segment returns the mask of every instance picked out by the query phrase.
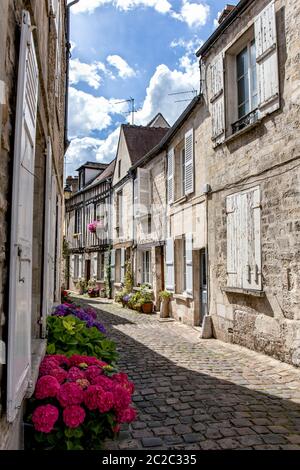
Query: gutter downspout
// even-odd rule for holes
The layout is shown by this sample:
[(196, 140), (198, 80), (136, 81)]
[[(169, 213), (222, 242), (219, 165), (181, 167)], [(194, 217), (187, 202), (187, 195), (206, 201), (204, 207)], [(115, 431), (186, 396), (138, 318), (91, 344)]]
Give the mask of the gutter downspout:
[(70, 52), (71, 48), (70, 39), (70, 11), (71, 7), (78, 3), (81, 0), (74, 0), (66, 6), (66, 63), (66, 83), (65, 106), (65, 119), (64, 142), (64, 146), (65, 154), (70, 144), (68, 137), (68, 125), (69, 121), (68, 117), (69, 97), (69, 80), (70, 60), (71, 56)]

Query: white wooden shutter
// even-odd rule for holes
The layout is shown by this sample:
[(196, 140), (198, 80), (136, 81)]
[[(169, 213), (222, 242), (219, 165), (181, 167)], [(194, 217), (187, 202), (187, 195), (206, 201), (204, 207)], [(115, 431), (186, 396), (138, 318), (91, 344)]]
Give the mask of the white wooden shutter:
[(53, 230), (53, 226), (51, 224), (51, 213), (52, 187), (52, 149), (50, 137), (48, 137), (47, 147), (46, 162), (46, 171), (45, 194), (45, 210), (44, 245), (44, 255), (43, 278), (43, 298), (42, 317), (42, 321), (43, 337), (46, 333), (46, 323), (47, 317), (51, 312), (52, 307), (53, 303), (49, 297), (49, 288), (50, 278), (52, 271), (52, 266), (51, 264), (52, 260), (50, 256), (50, 248), (51, 244), (50, 241), (51, 231)]
[(224, 90), (224, 62), (223, 55), (224, 54), (220, 53), (215, 60), (211, 65), (211, 106), (212, 128), (212, 138), (215, 143), (218, 144), (224, 141), (225, 137), (225, 123)]
[(111, 251), (111, 281), (114, 282), (115, 282), (115, 263), (116, 265), (115, 260), (115, 249), (114, 249), (112, 250)]
[(79, 278), (83, 278), (84, 277), (83, 262), (83, 255), (79, 255), (79, 263), (78, 276)]
[(242, 226), (244, 234), (242, 238), (243, 245), (241, 248), (242, 266), (243, 274), (243, 288), (260, 290), (262, 288), (261, 269), (261, 215), (260, 192), (260, 188), (257, 187), (245, 192), (241, 196), (241, 206)]
[(194, 192), (194, 130), (192, 129), (185, 134), (185, 193), (186, 195), (190, 194)]
[(135, 178), (133, 187), (134, 193), (134, 215), (136, 219), (139, 215), (139, 209), (138, 205), (139, 203), (138, 186), (138, 177)]
[[(97, 279), (97, 269), (98, 259), (98, 255), (96, 254), (94, 254), (92, 258), (91, 276), (92, 278)], [(100, 263), (100, 260), (99, 261)]]
[(55, 296), (55, 272), (56, 252), (55, 254), (56, 246), (57, 224), (57, 200), (56, 177), (52, 172), (51, 179), (51, 189), (50, 212), (50, 228), (48, 234), (49, 239), (48, 262), (49, 275), (48, 290), (48, 297), (50, 304), (53, 304)]
[(62, 262), (61, 258), (62, 250), (62, 226), (63, 222), (62, 217), (62, 201), (60, 195), (56, 194), (57, 204), (57, 216), (56, 225), (57, 229), (56, 234), (56, 247), (55, 268), (56, 278), (55, 287), (56, 285), (55, 292), (55, 302), (60, 301), (61, 293), (61, 270)]
[(255, 18), (255, 32), (256, 54), (257, 69), (258, 89), (258, 105), (260, 116), (261, 117), (274, 111), (279, 108), (279, 85), (278, 62), (277, 37), (276, 24), (275, 2), (274, 0)]
[(150, 211), (151, 201), (151, 187), (150, 174), (150, 170), (144, 169), (139, 167), (137, 171), (138, 189), (138, 215), (143, 216), (148, 215)]
[(193, 234), (191, 233), (187, 233), (185, 237), (186, 259), (186, 293), (191, 296), (193, 295)]
[(121, 248), (121, 283), (123, 283), (125, 278), (125, 248)]
[(7, 417), (9, 423), (14, 421), (27, 389), (31, 366), (31, 343), (32, 281), (32, 247), (35, 150), (38, 90), (38, 68), (29, 12), (23, 11), (22, 15), (21, 38), (19, 58), (14, 150), (12, 200), (11, 240), (10, 247), (8, 333), (7, 399)]
[(242, 288), (242, 278), (240, 258), (241, 234), (240, 214), (241, 214), (240, 208), (241, 202), (240, 194), (238, 193), (227, 197), (226, 201), (227, 223), (227, 283), (229, 287)]
[(168, 202), (171, 205), (174, 201), (174, 165), (174, 149), (172, 148), (168, 150), (167, 159), (167, 175), (168, 173), (167, 182)]
[(166, 290), (173, 292), (175, 291), (174, 267), (174, 242), (172, 238), (170, 238), (166, 240)]
[(73, 255), (71, 255), (70, 260), (69, 272), (70, 278), (71, 279), (75, 277), (75, 256)]

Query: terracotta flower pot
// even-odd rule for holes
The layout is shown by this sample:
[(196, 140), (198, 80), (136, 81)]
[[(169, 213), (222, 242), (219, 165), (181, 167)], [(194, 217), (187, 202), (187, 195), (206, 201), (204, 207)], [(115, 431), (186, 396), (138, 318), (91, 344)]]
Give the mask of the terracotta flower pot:
[(143, 313), (152, 313), (153, 309), (153, 303), (151, 302), (147, 302), (149, 303), (146, 303), (142, 305), (142, 309)]

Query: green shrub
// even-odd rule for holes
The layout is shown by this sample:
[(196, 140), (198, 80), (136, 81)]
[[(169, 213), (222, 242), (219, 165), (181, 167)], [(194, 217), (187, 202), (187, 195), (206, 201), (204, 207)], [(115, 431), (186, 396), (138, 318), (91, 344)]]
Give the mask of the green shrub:
[(63, 354), (69, 357), (76, 354), (94, 356), (110, 364), (114, 364), (117, 358), (116, 347), (114, 342), (109, 339), (95, 327), (88, 328), (85, 322), (71, 315), (64, 317), (52, 316), (48, 317), (47, 323), (48, 327), (48, 341), (47, 354)]

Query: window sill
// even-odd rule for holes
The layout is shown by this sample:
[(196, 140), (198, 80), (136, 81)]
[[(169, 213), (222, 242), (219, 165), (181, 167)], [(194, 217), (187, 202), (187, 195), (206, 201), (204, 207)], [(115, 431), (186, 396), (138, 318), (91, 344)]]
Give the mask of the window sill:
[(180, 204), (181, 203), (186, 202), (187, 198), (187, 195), (183, 195), (185, 196), (182, 196), (174, 201), (173, 204), (174, 205)]
[(193, 299), (193, 297), (185, 294), (173, 294), (172, 297), (173, 299), (178, 300), (189, 301), (187, 300), (192, 301)]
[(114, 287), (122, 287), (122, 283), (120, 283), (116, 282), (118, 283), (114, 283)]
[(226, 287), (222, 289), (223, 292), (228, 293), (233, 293), (247, 295), (251, 295), (257, 297), (263, 297), (265, 296), (265, 292), (261, 290), (254, 290), (239, 288), (230, 287)]
[(32, 340), (32, 344), (31, 367), (31, 374), (30, 378), (29, 385), (26, 395), (27, 398), (31, 398), (34, 392), (37, 380), (38, 380), (40, 364), (44, 357), (46, 353), (47, 345), (47, 339), (36, 339)]
[(255, 123), (250, 124), (242, 129), (232, 134), (224, 140), (225, 145), (226, 144), (229, 143), (242, 135), (248, 132), (257, 127), (261, 124), (262, 120), (260, 119), (259, 119), (254, 122)]

